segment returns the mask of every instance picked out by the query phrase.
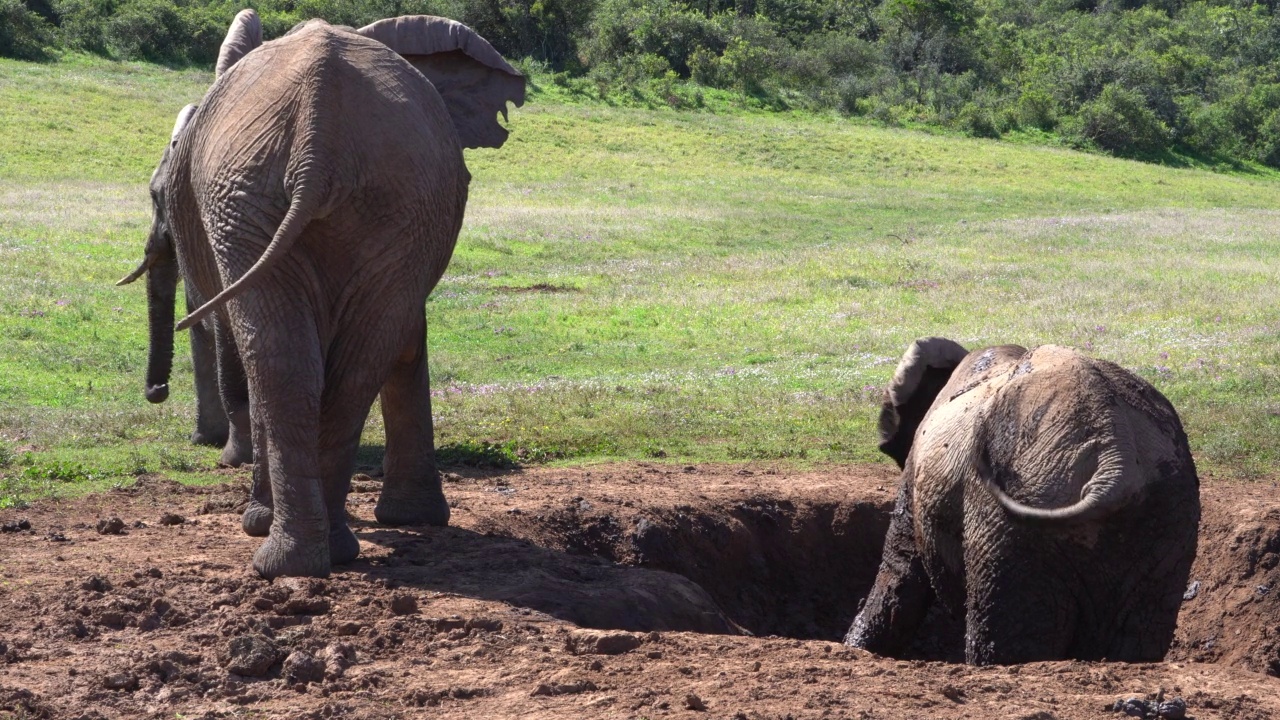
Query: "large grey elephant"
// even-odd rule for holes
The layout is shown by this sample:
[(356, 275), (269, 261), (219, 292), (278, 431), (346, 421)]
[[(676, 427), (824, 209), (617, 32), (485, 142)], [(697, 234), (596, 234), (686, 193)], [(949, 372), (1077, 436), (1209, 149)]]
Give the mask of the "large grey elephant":
[(1200, 510), (1197, 475), (1180, 420), (1170, 403), (1148, 383), (1114, 364), (1056, 345), (1027, 350), (1010, 344), (971, 352), (949, 339), (931, 337), (914, 342), (904, 356), (885, 395), (880, 421), (881, 449), (904, 469), (879, 571), (872, 590), (845, 637), (846, 643), (888, 656), (905, 651), (933, 601), (965, 621), (965, 657), (972, 664), (1010, 663), (1067, 658), (1154, 661), (1162, 658), (1169, 645), (1196, 548)]
[(380, 394), (386, 432), (384, 487), (374, 514), (382, 524), (445, 524), (450, 516), (435, 465), (426, 350), (425, 301), (450, 259), (461, 226), (470, 178), (461, 154), (464, 147), (499, 147), (508, 136), (496, 116), (524, 100), (524, 78), (479, 36), (461, 24), (430, 16), (394, 17), (354, 31), (313, 20), (277, 40), (262, 44), (259, 18), (249, 9), (236, 16), (218, 59), (217, 78), (198, 108), (184, 108), (151, 183), (154, 217), (143, 264), (122, 282), (147, 274), (151, 340), (146, 393), (153, 402), (166, 398), (173, 349), (176, 284), (181, 273), (192, 309), (176, 330), (199, 326), (211, 332), (216, 360), (197, 372), (216, 371), (232, 437), (251, 442), (254, 465), (253, 501), (243, 517), (246, 532), (268, 537), (252, 559), (262, 576), (322, 576), (358, 555), (358, 542), (346, 524), (345, 501), (360, 435), (373, 401)]

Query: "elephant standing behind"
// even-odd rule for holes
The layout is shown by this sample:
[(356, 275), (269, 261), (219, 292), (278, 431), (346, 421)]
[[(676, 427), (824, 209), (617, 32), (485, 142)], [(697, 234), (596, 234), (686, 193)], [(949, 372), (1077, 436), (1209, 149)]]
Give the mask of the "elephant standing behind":
[(147, 272), (151, 335), (146, 395), (155, 402), (166, 398), (173, 346), (175, 296), (179, 269), (193, 309), (177, 330), (201, 323), (212, 329), (220, 394), (233, 426), (230, 435), (251, 441), (255, 463), (254, 500), (244, 518), (246, 532), (268, 536), (252, 562), (262, 576), (323, 576), (358, 554), (358, 542), (346, 524), (345, 501), (360, 435), (374, 399), (381, 393), (386, 432), (385, 483), (375, 514), (383, 524), (446, 523), (449, 515), (435, 464), (425, 341), (425, 301), (450, 259), (463, 218), (470, 178), (461, 148), (502, 145), (507, 133), (495, 119), (508, 102), (523, 103), (525, 80), (480, 37), (456, 22), (425, 16), (390, 19), (353, 32), (311, 20), (280, 39), (263, 44), (256, 14), (247, 9), (236, 17), (219, 56), (217, 79), (197, 109), (185, 108), (151, 182), (154, 216), (145, 261), (127, 280)]
[(1055, 345), (1028, 350), (1010, 345), (971, 352), (944, 337), (918, 340), (906, 352), (886, 393), (880, 421), (881, 446), (904, 470), (877, 580), (846, 637), (846, 643), (889, 656), (905, 651), (933, 601), (966, 621), (965, 657), (972, 664), (1010, 663), (1061, 658), (1160, 661), (1172, 640), (1181, 599), (1195, 554), (1200, 510), (1197, 475), (1181, 423), (1171, 404), (1149, 384), (1118, 366)]

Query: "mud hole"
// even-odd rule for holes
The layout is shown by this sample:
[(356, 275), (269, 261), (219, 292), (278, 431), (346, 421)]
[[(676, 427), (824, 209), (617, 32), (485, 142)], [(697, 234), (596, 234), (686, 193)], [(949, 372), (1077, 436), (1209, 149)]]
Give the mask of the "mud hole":
[[(627, 464), (450, 477), (445, 490), (455, 508), (452, 528), (388, 529), (371, 522), (378, 481), (357, 476), (348, 508), (363, 548), (361, 559), (324, 580), (260, 581), (246, 566), (256, 542), (240, 533), (237, 513), (246, 499), (243, 475), (209, 488), (188, 488), (151, 476), (126, 490), (0, 514), (0, 718), (426, 717), (1009, 718), (1022, 719), (1124, 717), (1108, 709), (1117, 698), (1159, 693), (1184, 696), (1198, 718), (1280, 718), (1280, 555), (1280, 491), (1272, 484), (1205, 483), (1201, 546), (1174, 646), (1164, 664), (1040, 663), (1005, 668), (972, 668), (943, 661), (957, 645), (958, 625), (938, 616), (914, 651), (923, 660), (895, 661), (842, 647), (838, 642), (874, 577), (894, 492), (895, 474), (881, 466), (840, 467), (805, 473), (764, 467)], [(98, 534), (98, 521), (115, 517), (125, 521), (121, 534)]]

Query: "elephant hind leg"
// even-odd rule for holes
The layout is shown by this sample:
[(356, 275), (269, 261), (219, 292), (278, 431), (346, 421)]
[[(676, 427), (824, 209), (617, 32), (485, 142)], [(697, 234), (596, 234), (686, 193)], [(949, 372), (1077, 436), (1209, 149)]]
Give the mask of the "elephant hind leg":
[(329, 521), (322, 490), (319, 460), (319, 434), (321, 399), (324, 382), (324, 365), (318, 339), (314, 334), (315, 323), (308, 308), (293, 298), (274, 296), (261, 303), (242, 303), (242, 307), (270, 316), (248, 315), (246, 326), (255, 328), (253, 334), (235, 338), (247, 365), (255, 369), (250, 387), (254, 420), (253, 441), (257, 465), (265, 465), (264, 479), (269, 480), (272, 505), (272, 521), (267, 538), (254, 555), (253, 565), (260, 575), (269, 579), (281, 576), (327, 577), (331, 568), (328, 543)]
[[(214, 328), (212, 336), (217, 359), (215, 371), (217, 388), (216, 405), (226, 426), (220, 464), (230, 467), (238, 467), (254, 461), (253, 436), (264, 431), (253, 427), (255, 423), (249, 411), (249, 390), (243, 363), (231, 332), (223, 320), (216, 316), (212, 321)], [(273, 505), (268, 466), (264, 463), (254, 466), (250, 501), (242, 516), (242, 528), (247, 535), (254, 537), (267, 537), (273, 518)], [(191, 328), (193, 335), (193, 356), (199, 365), (199, 358), (196, 354), (195, 332), (207, 333), (202, 323)], [(201, 384), (200, 371), (197, 366), (197, 387)], [(199, 402), (202, 409), (207, 401), (202, 397)]]
[(1097, 624), (1098, 632), (1091, 633), (1091, 655), (1115, 661), (1134, 662), (1157, 662), (1163, 659), (1173, 639), (1197, 546), (1199, 503), (1194, 478), (1179, 485), (1174, 483), (1151, 494), (1137, 509), (1125, 513), (1124, 523), (1108, 527), (1100, 542), (1101, 547), (1115, 548), (1108, 560), (1108, 576), (1112, 581), (1110, 606), (1103, 622)]
[[(1033, 530), (1001, 524), (986, 518), (973, 523), (980, 531), (967, 531), (965, 540), (966, 596), (966, 662), (976, 665), (1011, 664), (1071, 657), (1078, 627), (1087, 623), (1080, 615), (1078, 577), (1074, 571), (1073, 554), (1060, 543), (1047, 538)], [(983, 510), (998, 516), (1003, 510), (993, 506)]]
[(381, 393), (386, 437), (383, 489), (374, 512), (378, 522), (388, 525), (447, 525), (451, 512), (442, 492), (441, 479), (435, 463), (434, 442), (425, 335), (425, 318), (418, 317), (418, 332), (408, 334), (411, 338), (402, 351)]

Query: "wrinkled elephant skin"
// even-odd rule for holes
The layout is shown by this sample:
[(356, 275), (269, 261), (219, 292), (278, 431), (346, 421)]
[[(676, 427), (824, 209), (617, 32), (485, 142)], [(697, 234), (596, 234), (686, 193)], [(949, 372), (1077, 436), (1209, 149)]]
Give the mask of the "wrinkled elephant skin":
[(1060, 347), (999, 346), (971, 353), (945, 338), (925, 338), (909, 347), (887, 392), (880, 421), (881, 448), (904, 468), (877, 581), (845, 638), (849, 644), (891, 656), (905, 651), (933, 601), (965, 621), (965, 656), (970, 664), (1001, 664), (1058, 659), (1159, 661), (1168, 649), (1195, 552), (1200, 511), (1197, 475), (1181, 423), (1171, 404), (1149, 384), (1118, 366)]
[(507, 135), (495, 117), (509, 102), (523, 103), (525, 80), (473, 31), (452, 21), (425, 16), (394, 18), (354, 31), (310, 20), (279, 39), (263, 44), (256, 14), (246, 9), (236, 17), (219, 57), (217, 79), (198, 107), (184, 109), (151, 183), (154, 217), (145, 261), (125, 282), (146, 273), (152, 333), (146, 395), (157, 403), (167, 396), (177, 278), (186, 284), (188, 315), (175, 329), (192, 328), (200, 413), (194, 440), (226, 444), (222, 460), (232, 465), (255, 459), (253, 501), (243, 520), (247, 533), (267, 536), (252, 563), (262, 576), (326, 576), (333, 564), (351, 561), (360, 549), (346, 523), (345, 502), (361, 432), (373, 401), (381, 394), (386, 433), (384, 488), (375, 515), (385, 524), (446, 524), (450, 515), (435, 465), (426, 347), (425, 300), (447, 266), (462, 223), (470, 177), (463, 160), (462, 147), (499, 146)]

